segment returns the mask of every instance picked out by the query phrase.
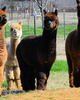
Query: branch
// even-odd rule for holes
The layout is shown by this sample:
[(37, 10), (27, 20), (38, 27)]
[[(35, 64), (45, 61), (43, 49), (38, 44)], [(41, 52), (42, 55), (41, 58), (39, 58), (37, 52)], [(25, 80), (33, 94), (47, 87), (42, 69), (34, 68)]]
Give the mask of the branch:
[(46, 4), (43, 8), (43, 4), (42, 7), (39, 1), (40, 0), (35, 0), (40, 9), (43, 9), (43, 11), (46, 7), (48, 3), (48, 0), (46, 2)]

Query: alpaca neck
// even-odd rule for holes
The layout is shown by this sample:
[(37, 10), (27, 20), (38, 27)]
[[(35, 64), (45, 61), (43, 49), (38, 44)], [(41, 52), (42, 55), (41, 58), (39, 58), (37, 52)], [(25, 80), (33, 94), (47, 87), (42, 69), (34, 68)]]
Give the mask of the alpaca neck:
[(56, 40), (57, 28), (55, 31), (51, 30), (48, 30), (44, 28), (43, 32), (43, 36), (45, 40), (49, 42), (50, 41), (55, 40), (56, 42)]
[(0, 30), (0, 40), (3, 39), (1, 40), (5, 40), (4, 37), (4, 29), (2, 27)]
[(12, 39), (12, 37), (10, 43), (10, 48), (9, 53), (11, 57), (15, 57), (16, 55), (16, 49), (20, 41), (20, 38), (16, 39)]
[[(78, 27), (77, 25), (78, 30), (77, 35), (80, 36), (80, 19), (78, 17)], [(79, 36), (79, 38), (80, 38), (80, 37)]]
[(5, 41), (4, 36), (4, 32), (3, 28), (1, 29), (0, 30), (0, 52), (4, 49)]
[(54, 31), (52, 31), (44, 29), (43, 34), (43, 44), (42, 44), (45, 48), (45, 52), (46, 50), (47, 54), (52, 54), (55, 50), (56, 52), (56, 39), (57, 29)]

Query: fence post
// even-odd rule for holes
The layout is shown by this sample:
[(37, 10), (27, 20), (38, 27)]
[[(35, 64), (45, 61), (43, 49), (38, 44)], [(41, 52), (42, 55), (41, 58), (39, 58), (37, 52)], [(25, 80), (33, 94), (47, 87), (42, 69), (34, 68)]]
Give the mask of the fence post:
[(13, 1), (11, 0), (11, 21), (13, 18)]
[(5, 30), (5, 39), (6, 37), (6, 27), (4, 28)]
[(63, 11), (63, 15), (64, 27), (64, 41), (65, 39), (65, 8)]
[(36, 19), (35, 8), (34, 9), (34, 33), (36, 36)]
[(30, 27), (29, 22), (29, 13), (27, 9), (27, 14), (28, 26), (28, 31), (30, 36), (30, 28), (29, 25)]
[(44, 15), (42, 10), (42, 29), (44, 29)]

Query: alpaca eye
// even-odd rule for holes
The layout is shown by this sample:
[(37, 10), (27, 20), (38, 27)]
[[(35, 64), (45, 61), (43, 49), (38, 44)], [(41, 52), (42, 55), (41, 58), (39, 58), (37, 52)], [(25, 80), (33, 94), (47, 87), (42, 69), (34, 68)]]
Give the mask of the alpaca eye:
[(11, 30), (12, 31), (13, 31), (12, 27)]

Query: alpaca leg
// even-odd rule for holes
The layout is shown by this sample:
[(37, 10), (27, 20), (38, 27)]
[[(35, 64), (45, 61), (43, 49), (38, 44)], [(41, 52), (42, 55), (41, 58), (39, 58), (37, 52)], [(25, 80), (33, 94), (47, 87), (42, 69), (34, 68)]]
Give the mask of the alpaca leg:
[(14, 78), (13, 67), (12, 66), (8, 66), (6, 65), (5, 69), (6, 73), (7, 85), (7, 90), (12, 90), (14, 82)]
[(74, 83), (75, 87), (80, 87), (80, 71), (74, 74)]
[(66, 54), (67, 59), (68, 67), (69, 79), (70, 87), (75, 87), (74, 82), (74, 76), (72, 64), (72, 61), (69, 54), (67, 52)]
[(30, 87), (31, 90), (35, 90), (35, 76), (34, 67), (33, 66), (29, 66), (30, 70), (29, 68), (30, 72), (28, 78), (29, 79)]
[(29, 73), (25, 70), (28, 70), (26, 68), (23, 70), (21, 70), (21, 76), (20, 74), (21, 80), (21, 81), (23, 89), (24, 90), (26, 91), (31, 90), (29, 79)]
[(74, 83), (75, 87), (79, 87), (80, 85), (80, 65), (79, 67), (80, 63), (80, 60), (77, 60), (77, 58), (74, 62)]
[(3, 80), (4, 70), (4, 65), (2, 66), (0, 66), (0, 97), (1, 95), (1, 85)]
[(47, 79), (46, 74), (42, 72), (39, 72), (37, 75), (37, 89), (40, 90), (45, 90), (46, 89), (46, 85)]
[(19, 90), (22, 90), (21, 80), (19, 79), (15, 79), (15, 81), (16, 85)]
[(20, 70), (19, 66), (16, 66), (14, 69), (14, 73), (15, 81), (16, 85), (19, 90), (22, 90), (22, 87), (20, 77)]
[(16, 51), (16, 53), (19, 65), (21, 72), (20, 76), (23, 89), (23, 90), (27, 91), (30, 90), (30, 84), (28, 79), (29, 75), (26, 63), (22, 57), (19, 49), (19, 45)]
[(35, 75), (33, 74), (29, 76), (31, 77), (29, 83), (30, 81), (30, 86), (31, 90), (35, 90)]
[(47, 79), (45, 82), (45, 86), (44, 84), (45, 90), (47, 86), (47, 82), (50, 72), (50, 70), (52, 66), (52, 64), (45, 64), (45, 67)]
[(37, 66), (37, 73), (36, 71), (37, 75), (37, 89), (40, 90), (45, 90), (46, 86), (47, 78), (46, 73), (44, 67), (45, 66), (39, 66), (41, 65)]
[(9, 79), (8, 81), (7, 79), (7, 90), (12, 90), (13, 88), (13, 83), (14, 85), (13, 79)]

